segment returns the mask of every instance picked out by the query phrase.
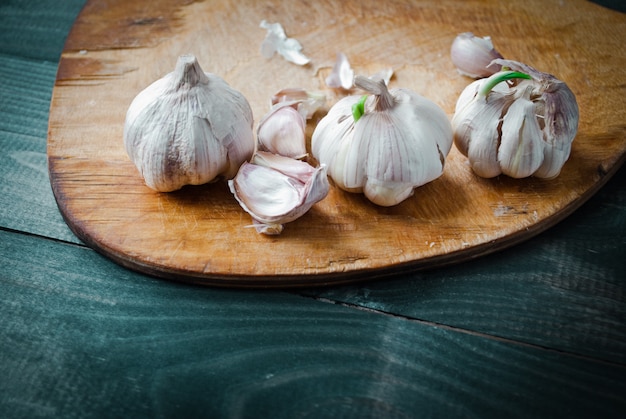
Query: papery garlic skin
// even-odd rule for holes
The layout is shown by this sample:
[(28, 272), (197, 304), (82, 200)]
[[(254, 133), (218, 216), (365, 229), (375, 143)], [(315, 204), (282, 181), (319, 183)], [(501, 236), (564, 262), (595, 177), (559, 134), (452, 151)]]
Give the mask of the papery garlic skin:
[(311, 119), (315, 113), (326, 104), (326, 95), (321, 92), (308, 91), (302, 88), (287, 88), (279, 91), (274, 94), (271, 99), (271, 106), (274, 106), (280, 103), (287, 103), (295, 107), (305, 120)]
[(444, 161), (452, 145), (452, 130), (446, 113), (433, 102), (407, 89), (388, 89), (383, 81), (356, 76), (355, 85), (371, 93), (364, 102), (364, 111), (355, 122), (352, 108), (363, 100), (360, 95), (348, 96), (336, 103), (318, 124), (312, 136), (312, 154), (322, 163), (328, 165), (328, 173), (338, 187), (350, 192), (362, 192), (373, 203), (383, 206), (397, 205), (410, 196), (415, 188), (434, 180), (443, 174)]
[(273, 106), (269, 113), (265, 115), (259, 123), (257, 132), (258, 150), (265, 151), (284, 156), (298, 159), (307, 156), (305, 132), (306, 122), (303, 116), (297, 109), (297, 102), (285, 102)]
[(266, 152), (257, 152), (249, 163), (243, 163), (236, 177), (228, 182), (231, 191), (243, 209), (252, 216), (257, 232), (268, 235), (280, 234), (283, 230), (283, 225), (299, 218), (307, 212), (312, 206), (326, 197), (329, 191), (329, 186), (326, 169), (324, 165), (315, 168), (305, 162)]
[(267, 30), (266, 36), (261, 45), (261, 52), (264, 57), (271, 58), (274, 54), (276, 52), (288, 61), (302, 66), (307, 64), (311, 61), (307, 56), (302, 53), (302, 46), (295, 38), (288, 38), (281, 24), (279, 23), (269, 23), (264, 20), (260, 23), (260, 27)]
[(341, 52), (337, 54), (336, 61), (330, 74), (326, 77), (325, 82), (328, 87), (335, 88), (341, 88), (347, 90), (351, 89), (353, 86), (354, 72), (345, 54)]
[[(493, 62), (509, 70), (496, 73), (488, 78), (475, 81), (466, 87), (458, 99), (452, 121), (455, 144), (461, 153), (467, 156), (473, 171), (479, 176), (487, 178), (498, 176), (503, 173), (514, 178), (535, 177), (550, 179), (558, 176), (570, 153), (572, 144), (577, 132), (579, 113), (575, 96), (565, 83), (550, 75), (518, 62), (498, 59)], [(508, 74), (524, 76), (518, 81), (505, 83), (501, 80)]]
[(504, 58), (494, 47), (490, 37), (478, 37), (469, 31), (456, 36), (451, 47), (451, 58), (453, 63), (461, 74), (474, 78), (481, 78), (489, 76), (501, 70), (501, 66), (493, 62), (493, 60)]
[(216, 75), (203, 72), (196, 58), (191, 55), (184, 55), (178, 58), (175, 70), (150, 85), (136, 96), (127, 111), (124, 128), (124, 142), (127, 153), (138, 169), (148, 187), (161, 192), (175, 191), (186, 185), (198, 185), (210, 182), (220, 176), (232, 178), (242, 163), (250, 158), (255, 148), (252, 111), (245, 97)]

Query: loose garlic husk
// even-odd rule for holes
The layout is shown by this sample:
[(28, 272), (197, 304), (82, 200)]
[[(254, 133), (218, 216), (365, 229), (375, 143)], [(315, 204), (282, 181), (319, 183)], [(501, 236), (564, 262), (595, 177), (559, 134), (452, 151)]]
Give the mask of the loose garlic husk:
[(499, 72), (485, 79), (475, 81), (466, 87), (459, 97), (452, 122), (455, 144), (461, 153), (468, 157), (472, 170), (481, 177), (489, 178), (504, 174), (516, 178), (532, 176), (549, 179), (556, 177), (569, 157), (571, 146), (577, 132), (579, 113), (575, 96), (565, 83), (548, 74), (540, 72), (530, 66), (510, 60), (494, 60), (495, 63), (510, 70)]
[(198, 185), (212, 181), (221, 175), (228, 179), (233, 177), (241, 164), (252, 156), (255, 146), (252, 111), (245, 97), (216, 75), (203, 72), (196, 58), (192, 55), (182, 55), (178, 60), (174, 71), (151, 84), (134, 98), (127, 112), (124, 129), (124, 142), (127, 153), (138, 169), (147, 186), (161, 192), (175, 191), (186, 185)]
[(234, 179), (227, 181), (231, 191), (243, 209), (252, 216), (257, 232), (268, 235), (277, 235), (283, 231), (283, 225), (295, 220), (305, 214), (313, 205), (326, 197), (329, 191), (329, 186), (326, 169), (324, 165), (315, 168), (305, 162), (287, 157), (260, 151), (255, 153), (251, 161), (243, 164)]
[(369, 200), (378, 205), (385, 206), (396, 205), (412, 195), (414, 188), (434, 180), (442, 174), (445, 158), (452, 147), (452, 132), (449, 120), (444, 111), (433, 102), (407, 89), (387, 89), (384, 81), (357, 76), (354, 85), (372, 94), (364, 96), (357, 95), (345, 97), (335, 104), (318, 124), (312, 136), (312, 154), (319, 162), (328, 166), (328, 173), (338, 187), (349, 192), (364, 193)]
[(500, 71), (501, 66), (493, 62), (493, 60), (504, 58), (494, 47), (490, 37), (486, 36), (481, 38), (476, 36), (470, 32), (466, 32), (458, 35), (454, 40), (451, 47), (451, 58), (453, 63), (461, 74), (474, 78), (488, 77), (496, 72)]

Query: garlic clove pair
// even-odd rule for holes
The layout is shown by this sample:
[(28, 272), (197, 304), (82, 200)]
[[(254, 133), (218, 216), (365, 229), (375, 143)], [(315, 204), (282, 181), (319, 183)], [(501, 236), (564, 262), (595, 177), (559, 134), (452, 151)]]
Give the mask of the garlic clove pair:
[(252, 111), (245, 97), (216, 75), (203, 72), (196, 58), (192, 55), (184, 55), (178, 58), (175, 70), (150, 85), (136, 96), (127, 110), (124, 128), (124, 142), (127, 153), (136, 166), (148, 187), (161, 192), (168, 192), (180, 189), (185, 185), (197, 185), (207, 183), (221, 176), (232, 178), (242, 163), (251, 157), (255, 147)]
[(388, 89), (383, 79), (374, 80), (358, 75), (355, 79), (355, 85), (370, 94), (363, 96), (356, 95), (345, 97), (335, 104), (318, 124), (312, 136), (312, 154), (323, 164), (328, 165), (328, 173), (338, 187), (350, 192), (364, 193), (371, 202), (383, 206), (397, 205), (411, 195), (414, 189), (439, 177), (443, 172), (444, 162), (452, 144), (452, 131), (446, 113), (433, 102), (407, 89)]
[(252, 216), (257, 232), (268, 235), (280, 234), (283, 230), (283, 225), (297, 219), (303, 215), (316, 203), (325, 198), (329, 190), (326, 167), (322, 165), (316, 168), (307, 163), (287, 157), (260, 151), (255, 153), (250, 163), (243, 163), (236, 177), (228, 182), (231, 191), (243, 209)]
[(493, 62), (493, 60), (504, 58), (494, 47), (490, 37), (478, 37), (469, 31), (456, 36), (451, 47), (451, 58), (453, 63), (461, 74), (474, 78), (479, 78), (488, 77), (496, 72), (500, 71), (501, 66)]
[(579, 115), (575, 96), (565, 83), (550, 75), (518, 62), (498, 59), (493, 62), (509, 70), (499, 72), (485, 79), (475, 81), (465, 88), (457, 102), (452, 122), (455, 144), (461, 153), (467, 156), (473, 171), (479, 176), (489, 178), (504, 174), (516, 178), (532, 176), (549, 179), (558, 176), (570, 153), (572, 143), (576, 135)]

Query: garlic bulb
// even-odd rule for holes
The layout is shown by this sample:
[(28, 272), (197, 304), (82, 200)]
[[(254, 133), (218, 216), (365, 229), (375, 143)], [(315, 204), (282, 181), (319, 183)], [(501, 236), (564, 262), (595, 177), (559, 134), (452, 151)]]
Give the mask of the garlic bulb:
[(461, 74), (474, 78), (478, 78), (487, 77), (500, 70), (500, 66), (492, 61), (503, 58), (501, 54), (494, 48), (490, 37), (479, 38), (469, 31), (458, 35), (454, 40), (451, 47), (451, 58), (453, 63)]
[(372, 94), (364, 96), (357, 95), (345, 97), (335, 104), (318, 124), (312, 136), (312, 153), (319, 162), (328, 166), (328, 173), (338, 187), (349, 192), (364, 193), (369, 200), (378, 205), (385, 206), (396, 205), (412, 195), (413, 189), (437, 178), (442, 174), (445, 159), (452, 145), (452, 130), (446, 113), (433, 102), (407, 89), (387, 89), (384, 81), (357, 76), (354, 85)]
[(488, 178), (504, 174), (516, 178), (532, 176), (549, 179), (556, 177), (569, 157), (571, 146), (577, 132), (579, 113), (575, 96), (565, 83), (550, 75), (518, 62), (500, 59), (493, 62), (509, 70), (499, 72), (485, 79), (475, 81), (466, 87), (458, 99), (452, 121), (455, 145), (468, 158), (473, 171), (479, 176)]
[(280, 234), (283, 230), (283, 224), (293, 221), (303, 215), (316, 203), (325, 198), (329, 190), (329, 185), (325, 166), (313, 167), (305, 162), (265, 152), (260, 151), (255, 153), (250, 163), (244, 162), (235, 178), (228, 182), (231, 191), (243, 209), (252, 216), (256, 230), (260, 233), (270, 235)]
[(136, 96), (127, 111), (124, 129), (124, 140), (126, 151), (149, 187), (162, 192), (178, 190), (185, 185), (197, 185), (209, 182), (221, 175), (231, 179), (237, 172), (239, 166), (253, 154), (255, 146), (252, 111), (245, 97), (216, 75), (203, 72), (196, 58), (192, 55), (184, 55), (178, 58), (175, 70), (150, 85)]

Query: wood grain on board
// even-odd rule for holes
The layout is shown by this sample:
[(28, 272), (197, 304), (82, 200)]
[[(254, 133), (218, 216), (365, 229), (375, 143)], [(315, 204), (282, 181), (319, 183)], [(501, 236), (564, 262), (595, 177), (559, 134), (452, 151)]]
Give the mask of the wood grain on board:
[[(443, 1), (437, 3), (414, 1), (388, 2), (383, 9), (376, 1), (346, 2), (320, 1), (312, 9), (304, 3), (282, 2), (149, 2), (114, 1), (104, 8), (97, 2), (88, 2), (71, 30), (60, 62), (50, 110), (48, 152), (50, 178), (57, 203), (70, 228), (88, 244), (126, 267), (164, 277), (204, 284), (234, 286), (282, 286), (334, 284), (472, 259), (510, 246), (545, 230), (571, 213), (596, 192), (623, 163), (626, 149), (626, 114), (622, 90), (626, 80), (626, 57), (617, 53), (626, 41), (626, 17), (587, 2), (532, 1), (523, 3)], [(331, 188), (330, 195), (299, 220), (288, 224), (281, 236), (265, 237), (249, 227), (252, 221), (231, 196), (224, 181), (165, 194), (148, 189), (125, 153), (122, 136), (125, 113), (134, 96), (150, 83), (172, 70), (179, 54), (194, 53), (205, 71), (216, 73), (248, 98), (257, 122), (269, 108), (270, 95), (285, 87), (300, 87), (327, 92), (329, 106), (343, 94), (325, 89), (324, 80), (332, 68), (337, 51), (346, 53), (356, 73), (371, 74), (387, 67), (394, 68), (393, 87), (407, 87), (437, 102), (451, 118), (458, 95), (471, 80), (459, 75), (449, 59), (449, 48), (456, 34), (467, 31), (491, 36), (498, 50), (507, 58), (522, 61), (566, 81), (576, 95), (581, 112), (579, 130), (570, 159), (556, 180), (495, 178), (481, 179), (472, 174), (464, 157), (453, 147), (441, 178), (416, 190), (414, 196), (396, 207), (380, 208), (358, 195)], [(289, 36), (298, 39), (313, 62), (305, 67), (296, 66), (277, 56), (267, 60), (258, 52), (266, 31), (258, 26), (262, 20), (281, 23)]]

